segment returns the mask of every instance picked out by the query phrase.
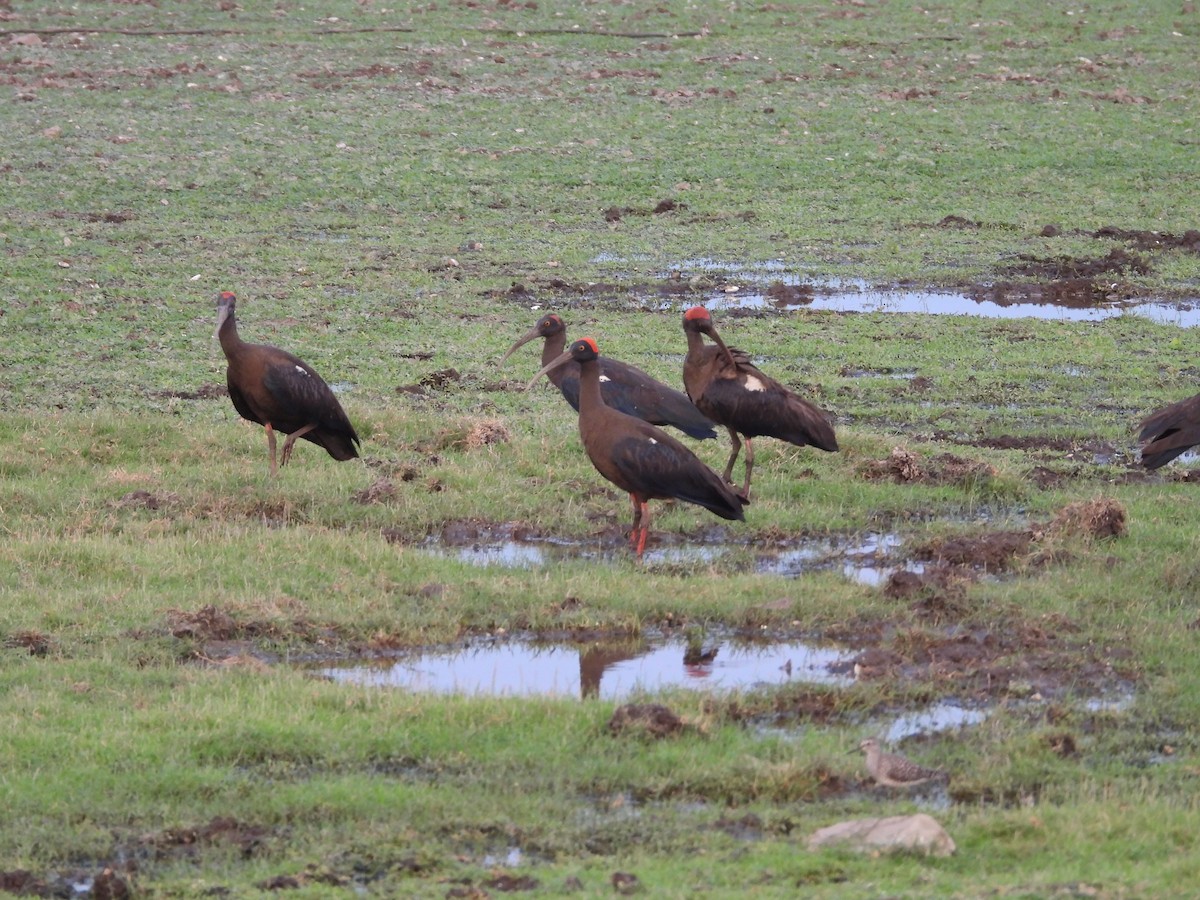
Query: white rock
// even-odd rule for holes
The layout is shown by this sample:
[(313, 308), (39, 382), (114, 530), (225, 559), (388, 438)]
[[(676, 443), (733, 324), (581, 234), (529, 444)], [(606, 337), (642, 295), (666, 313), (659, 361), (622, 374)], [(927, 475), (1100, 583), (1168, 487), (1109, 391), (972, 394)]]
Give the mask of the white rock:
[(912, 815), (849, 820), (816, 831), (808, 838), (808, 848), (812, 850), (830, 846), (845, 845), (853, 849), (864, 851), (881, 850), (908, 850), (939, 857), (948, 856), (956, 852), (955, 842), (941, 825), (929, 815), (921, 813)]

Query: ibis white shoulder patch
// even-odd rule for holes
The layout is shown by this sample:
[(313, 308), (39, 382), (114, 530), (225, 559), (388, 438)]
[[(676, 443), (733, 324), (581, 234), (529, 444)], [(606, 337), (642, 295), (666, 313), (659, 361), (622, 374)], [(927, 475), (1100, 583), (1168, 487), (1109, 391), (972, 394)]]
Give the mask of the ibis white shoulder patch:
[(744, 384), (747, 390), (755, 392), (761, 392), (765, 390), (765, 386), (757, 377), (750, 375), (746, 375), (744, 378)]

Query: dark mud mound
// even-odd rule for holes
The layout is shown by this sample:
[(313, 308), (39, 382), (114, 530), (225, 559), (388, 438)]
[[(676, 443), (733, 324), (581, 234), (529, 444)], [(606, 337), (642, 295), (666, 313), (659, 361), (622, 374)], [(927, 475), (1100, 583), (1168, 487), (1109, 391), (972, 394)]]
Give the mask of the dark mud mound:
[(914, 452), (902, 447), (895, 447), (889, 456), (880, 460), (869, 460), (859, 466), (859, 474), (866, 480), (888, 480), (898, 483), (917, 483), (937, 485), (946, 484), (968, 486), (990, 480), (999, 474), (995, 467), (985, 462), (971, 460), (948, 453), (943, 453), (927, 459)]
[(1200, 254), (1200, 230), (1190, 229), (1180, 235), (1164, 232), (1125, 229), (1114, 226), (1106, 226), (1092, 233), (1093, 238), (1106, 238), (1123, 242), (1145, 252), (1176, 249)]
[(170, 828), (140, 836), (138, 843), (158, 858), (197, 858), (208, 848), (215, 846), (231, 847), (245, 859), (260, 854), (272, 832), (266, 827), (246, 824), (228, 816), (219, 816), (202, 825)]
[(669, 708), (660, 704), (625, 704), (615, 710), (607, 726), (609, 733), (615, 736), (633, 736), (654, 739), (676, 736), (686, 730), (688, 726), (681, 717)]

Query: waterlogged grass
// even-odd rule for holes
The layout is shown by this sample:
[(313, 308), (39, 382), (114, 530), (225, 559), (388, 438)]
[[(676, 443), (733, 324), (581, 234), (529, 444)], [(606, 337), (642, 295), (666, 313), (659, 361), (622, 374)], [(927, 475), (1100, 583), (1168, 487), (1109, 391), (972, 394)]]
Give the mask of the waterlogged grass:
[[(1190, 196), (1196, 143), (1196, 13), (1172, 3), (1068, 9), (1000, 3), (956, 7), (681, 4), (243, 5), (163, 2), (17, 8), (4, 23), (0, 358), (0, 874), (28, 870), (48, 893), (111, 868), (147, 896), (445, 896), (520, 887), (536, 895), (612, 896), (614, 872), (634, 873), (647, 896), (1043, 896), (1066, 890), (1112, 897), (1181, 895), (1197, 879), (1194, 787), (1200, 676), (1194, 654), (1197, 535), (1192, 484), (1173, 473), (1138, 475), (1132, 429), (1145, 412), (1196, 391), (1196, 334), (1128, 315), (1098, 323), (794, 311), (716, 312), (724, 339), (836, 415), (841, 453), (825, 454), (760, 440), (746, 523), (723, 523), (690, 506), (654, 503), (656, 540), (725, 552), (636, 565), (622, 546), (629, 501), (600, 479), (580, 451), (574, 419), (549, 385), (521, 389), (537, 365), (533, 346), (496, 368), (502, 352), (548, 308), (609, 352), (677, 385), (684, 348), (679, 312), (710, 297), (714, 263), (761, 276), (935, 286), (1024, 279), (1013, 267), (1032, 260), (1097, 259), (1123, 243), (1093, 234), (1102, 227), (1181, 234), (1198, 226)], [(609, 733), (613, 702), (416, 695), (323, 682), (300, 663), (482, 639), (646, 634), (824, 639), (896, 656), (899, 669), (840, 688), (802, 685), (658, 696), (688, 722), (683, 735), (659, 741)], [(212, 335), (216, 290), (235, 289), (243, 336), (294, 350), (333, 383), (364, 441), (364, 460), (340, 465), (304, 441), (276, 482), (268, 479), (263, 429), (240, 421), (221, 392), (225, 365)], [(985, 576), (907, 596), (846, 578), (835, 563), (787, 579), (755, 570), (763, 548), (894, 536), (882, 567), (929, 565), (920, 548), (1027, 529), (1035, 544)], [(895, 718), (946, 698), (990, 710), (984, 723), (905, 745), (904, 752), (953, 773), (948, 806), (870, 790), (850, 749)], [(947, 860), (806, 851), (806, 835), (839, 819), (923, 809), (943, 821), (960, 849)], [(1146, 268), (1115, 271), (1104, 289), (1122, 296), (1195, 297), (1200, 271), (1195, 250), (1133, 248)], [(589, 554), (531, 568), (476, 567), (451, 551), (472, 530), (553, 538)], [(1064, 506), (1100, 499), (1120, 504), (1128, 531), (1112, 539), (1052, 527)], [(693, 446), (718, 469), (728, 453), (725, 436)], [(694, 290), (659, 293), (675, 271)]]

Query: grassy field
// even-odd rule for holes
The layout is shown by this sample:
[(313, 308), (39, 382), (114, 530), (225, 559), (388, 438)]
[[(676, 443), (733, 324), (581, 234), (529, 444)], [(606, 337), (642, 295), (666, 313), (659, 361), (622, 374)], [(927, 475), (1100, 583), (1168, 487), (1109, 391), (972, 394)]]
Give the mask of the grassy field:
[[(92, 2), (0, 5), (0, 96), (6, 109), (0, 193), (0, 893), (145, 897), (614, 895), (623, 872), (649, 897), (1187, 897), (1198, 880), (1200, 736), (1195, 489), (1186, 461), (1154, 474), (1137, 467), (1136, 424), (1148, 411), (1196, 392), (1200, 338), (1131, 313), (1100, 322), (824, 312), (793, 305), (738, 306), (730, 290), (841, 281), (1029, 296), (1193, 302), (1200, 291), (1195, 189), (1199, 17), (1194, 4), (776, 3), (323, 2)], [(623, 547), (630, 505), (583, 456), (571, 411), (545, 382), (526, 391), (538, 351), (499, 356), (548, 309), (612, 354), (680, 386), (683, 309), (707, 302), (725, 339), (836, 416), (838, 454), (760, 441), (746, 522), (728, 525), (691, 506), (656, 503), (650, 561), (638, 565)], [(683, 717), (682, 732), (660, 740), (609, 731), (616, 700), (441, 695), (349, 686), (317, 677), (306, 664), (484, 641), (724, 643), (754, 638), (837, 645), (866, 666), (854, 680), (645, 695)], [(337, 463), (306, 442), (272, 482), (262, 429), (239, 420), (224, 391), (225, 361), (213, 336), (216, 292), (235, 290), (242, 337), (291, 349), (333, 382), (364, 443), (362, 462)], [(943, 700), (986, 713), (983, 723), (905, 741), (902, 752), (953, 775), (943, 798), (872, 788), (852, 748), (893, 721)], [(807, 850), (806, 836), (841, 819), (922, 810), (940, 819), (959, 848), (947, 859)], [(552, 565), (473, 566), (456, 549), (514, 535), (567, 548)], [(874, 564), (912, 574), (871, 583), (844, 577), (839, 551), (876, 534), (892, 539)], [(797, 578), (763, 570), (764, 555), (835, 547)], [(724, 436), (691, 446), (719, 471), (729, 447)]]

